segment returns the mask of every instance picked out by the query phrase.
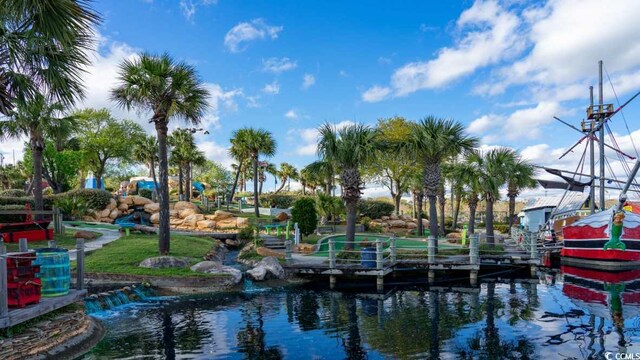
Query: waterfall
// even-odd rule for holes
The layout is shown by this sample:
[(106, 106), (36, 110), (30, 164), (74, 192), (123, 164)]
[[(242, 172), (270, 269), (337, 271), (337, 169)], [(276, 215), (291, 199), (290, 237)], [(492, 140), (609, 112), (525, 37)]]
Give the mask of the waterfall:
[(154, 289), (146, 285), (134, 285), (134, 286), (98, 294), (94, 294), (84, 299), (85, 311), (88, 315), (89, 314), (112, 309), (124, 305), (129, 304), (133, 301), (143, 301), (147, 298), (155, 295)]

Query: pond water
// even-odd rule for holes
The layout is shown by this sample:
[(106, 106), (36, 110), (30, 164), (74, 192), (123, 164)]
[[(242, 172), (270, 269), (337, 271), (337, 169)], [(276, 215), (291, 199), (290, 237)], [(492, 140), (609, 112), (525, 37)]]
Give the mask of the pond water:
[(106, 326), (108, 335), (84, 359), (120, 358), (273, 359), (347, 359), (428, 358), (456, 359), (485, 358), (597, 358), (604, 358), (605, 352), (640, 353), (640, 272), (634, 271), (614, 275), (565, 267), (564, 274), (542, 274), (539, 281), (524, 280), (508, 283), (501, 280), (482, 283), (479, 287), (416, 287), (396, 289), (384, 294), (335, 291), (308, 286), (268, 289), (256, 289), (203, 296), (161, 297), (95, 314)]

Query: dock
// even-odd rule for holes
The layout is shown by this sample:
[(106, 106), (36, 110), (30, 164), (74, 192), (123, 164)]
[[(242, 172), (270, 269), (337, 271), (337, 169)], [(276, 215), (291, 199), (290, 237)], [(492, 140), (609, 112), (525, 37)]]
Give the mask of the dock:
[[(42, 297), (38, 303), (26, 306), (22, 308), (8, 308), (7, 270), (6, 258), (13, 253), (6, 253), (6, 246), (0, 240), (0, 329), (11, 327), (56, 310), (79, 301), (86, 297), (87, 291), (84, 287), (84, 262), (85, 250), (84, 239), (76, 239), (76, 289), (71, 289), (67, 295), (47, 298)], [(20, 239), (20, 252), (27, 252), (28, 250), (26, 239)], [(49, 247), (55, 247), (55, 242), (49, 241)]]
[(360, 253), (360, 250), (347, 250), (337, 251), (335, 242), (332, 238), (328, 242), (328, 259), (324, 262), (306, 262), (298, 256), (294, 261), (292, 254), (292, 241), (285, 241), (285, 269), (290, 272), (305, 276), (328, 277), (331, 289), (335, 287), (339, 278), (350, 278), (375, 279), (378, 291), (384, 291), (384, 278), (389, 275), (395, 276), (399, 273), (410, 271), (417, 272), (426, 272), (429, 283), (434, 283), (439, 273), (456, 271), (468, 273), (470, 283), (474, 286), (478, 284), (478, 273), (485, 269), (501, 267), (519, 268), (523, 270), (529, 270), (532, 276), (536, 274), (540, 261), (537, 242), (532, 232), (523, 243), (517, 244), (507, 244), (508, 250), (503, 253), (479, 255), (479, 238), (477, 234), (470, 236), (469, 248), (460, 248), (461, 252), (467, 251), (469, 253), (445, 256), (436, 254), (436, 240), (433, 236), (428, 238), (426, 249), (422, 247), (422, 252), (415, 250), (397, 249), (395, 237), (390, 238), (388, 248), (383, 240), (379, 239), (375, 241), (375, 258), (370, 260), (350, 259), (338, 259), (338, 254), (346, 252)]

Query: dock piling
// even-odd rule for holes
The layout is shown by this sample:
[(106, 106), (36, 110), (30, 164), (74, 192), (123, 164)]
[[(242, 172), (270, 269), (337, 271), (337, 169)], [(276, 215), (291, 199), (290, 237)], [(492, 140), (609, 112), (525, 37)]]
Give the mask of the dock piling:
[(285, 243), (285, 262), (288, 266), (289, 265), (292, 263), (292, 243), (290, 240), (286, 240)]
[(0, 317), (4, 317), (8, 315), (8, 296), (7, 281), (6, 248), (4, 242), (0, 240), (0, 302)]
[(19, 251), (22, 252), (27, 252), (28, 250), (28, 243), (26, 238), (20, 238), (19, 241)]
[(77, 249), (76, 257), (76, 273), (77, 277), (76, 290), (83, 290), (84, 286), (84, 270), (85, 272), (84, 263), (84, 239), (80, 238), (76, 238), (76, 251)]
[(48, 247), (51, 248), (56, 248), (57, 246), (56, 241), (54, 240), (49, 240), (48, 243)]
[(475, 265), (479, 264), (479, 235), (477, 234), (471, 234), (470, 238), (469, 249), (469, 261), (471, 265)]
[(382, 239), (378, 238), (376, 241), (376, 266), (377, 270), (382, 270), (384, 266), (383, 251), (383, 243)]
[(329, 247), (329, 264), (330, 269), (335, 269), (336, 265), (336, 264), (335, 243), (333, 239), (329, 239), (328, 243)]
[(429, 264), (433, 264), (435, 263), (436, 245), (436, 238), (433, 236), (429, 236), (428, 239), (428, 262)]
[(390, 260), (393, 265), (397, 260), (397, 255), (396, 240), (395, 235), (390, 238)]

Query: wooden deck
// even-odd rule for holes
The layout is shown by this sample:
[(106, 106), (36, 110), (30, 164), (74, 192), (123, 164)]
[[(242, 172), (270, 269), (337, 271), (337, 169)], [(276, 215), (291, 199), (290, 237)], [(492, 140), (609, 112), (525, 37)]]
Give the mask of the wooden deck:
[(4, 317), (0, 317), (0, 328), (5, 328), (13, 326), (37, 317), (58, 309), (81, 300), (87, 295), (87, 290), (70, 290), (69, 294), (64, 296), (49, 298), (42, 298), (41, 301), (37, 304), (30, 305), (23, 308), (9, 309), (8, 315)]

